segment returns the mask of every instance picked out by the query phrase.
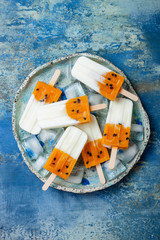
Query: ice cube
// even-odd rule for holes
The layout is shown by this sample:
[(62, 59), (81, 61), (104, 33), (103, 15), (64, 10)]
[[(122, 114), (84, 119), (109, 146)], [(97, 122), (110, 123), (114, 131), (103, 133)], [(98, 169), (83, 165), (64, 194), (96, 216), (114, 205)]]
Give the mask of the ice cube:
[(38, 135), (38, 139), (42, 142), (44, 143), (49, 140), (52, 139), (54, 139), (56, 136), (56, 131), (52, 130), (41, 130), (40, 134)]
[(43, 149), (37, 138), (33, 135), (34, 136), (28, 137), (22, 140), (22, 145), (25, 152), (30, 159), (31, 160), (37, 159), (39, 155), (41, 155), (43, 151)]
[(27, 132), (20, 128), (19, 129), (19, 135), (21, 136), (21, 140), (22, 140), (29, 137), (33, 136), (34, 135)]
[(74, 171), (74, 168), (68, 179), (66, 180), (69, 182), (75, 184), (79, 184), (83, 181), (82, 180), (84, 173), (84, 167), (80, 167), (76, 169)]
[(143, 141), (144, 137), (144, 131), (141, 121), (137, 120), (138, 124), (132, 124), (131, 126), (131, 130), (130, 137), (132, 140), (139, 141), (137, 142)]
[(139, 132), (143, 132), (143, 126), (140, 124), (131, 124), (131, 131)]
[(62, 128), (56, 128), (58, 129), (48, 130), (42, 130), (38, 136), (38, 138), (40, 141), (44, 143), (44, 150), (45, 154), (47, 153), (51, 153), (54, 147), (58, 141), (59, 139), (62, 135), (64, 131), (64, 129)]
[(108, 179), (109, 181), (117, 177), (123, 172), (126, 170), (126, 167), (122, 164), (120, 160), (116, 158), (115, 165), (114, 169), (111, 170), (109, 167), (109, 161), (107, 161), (103, 164), (102, 165), (104, 173), (107, 177), (107, 181)]
[[(109, 160), (107, 160), (107, 161), (103, 163), (103, 167), (107, 168), (108, 170), (109, 166)], [(115, 163), (115, 168), (116, 168), (120, 161), (118, 161), (120, 160), (116, 158)]]
[(47, 160), (47, 158), (41, 155), (38, 157), (38, 158), (32, 165), (35, 171), (39, 172), (43, 167)]
[(130, 139), (134, 141), (140, 142), (143, 141), (144, 137), (144, 133), (143, 132), (139, 132), (131, 131), (130, 135)]
[[(123, 84), (123, 89), (128, 90), (129, 90), (129, 86), (127, 82), (125, 80)], [(120, 95), (121, 97), (123, 96), (121, 95)]]
[(85, 93), (80, 83), (79, 82), (75, 82), (69, 85), (64, 88), (64, 94), (65, 94), (67, 99), (69, 99), (79, 97), (85, 95)]
[(89, 99), (89, 103), (92, 105), (95, 105), (100, 104), (104, 102), (104, 97), (102, 95), (94, 93), (91, 93), (88, 98)]
[(117, 156), (119, 160), (120, 159), (122, 162), (126, 163), (130, 162), (135, 156), (138, 152), (139, 150), (138, 146), (134, 143), (132, 142), (130, 142), (128, 149), (121, 150), (123, 149), (118, 150)]
[(39, 172), (41, 176), (45, 177), (49, 176), (47, 175), (50, 174), (50, 172), (43, 168), (39, 171)]

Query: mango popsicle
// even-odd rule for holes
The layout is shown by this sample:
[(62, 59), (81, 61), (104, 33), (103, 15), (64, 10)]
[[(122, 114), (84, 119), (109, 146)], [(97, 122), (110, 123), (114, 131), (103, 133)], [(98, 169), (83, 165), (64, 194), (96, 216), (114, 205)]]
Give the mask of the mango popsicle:
[(57, 144), (53, 150), (46, 163), (44, 166), (44, 168), (52, 173), (44, 185), (42, 189), (47, 190), (50, 185), (53, 181), (57, 175), (62, 178), (66, 180), (67, 180), (83, 148), (87, 140), (87, 134), (79, 129), (75, 127), (72, 126), (67, 128)]
[(118, 93), (120, 93), (133, 100), (135, 101), (139, 100), (137, 96), (121, 88), (123, 84), (125, 78), (124, 77), (96, 62), (86, 57), (83, 56), (79, 58), (78, 59), (72, 69), (71, 73), (73, 77), (74, 77), (91, 88), (105, 97), (112, 101), (116, 98)]
[(124, 98), (117, 98), (116, 100), (110, 103), (110, 105), (108, 113), (104, 130), (102, 142), (104, 146), (111, 146), (112, 148), (111, 156), (110, 161), (110, 168), (113, 169), (114, 167), (114, 163), (118, 148), (123, 149), (127, 149), (128, 147), (130, 134), (131, 122), (132, 117), (133, 103), (131, 100)]
[(91, 122), (85, 124), (79, 125), (78, 124), (78, 128), (85, 132), (87, 134), (88, 138), (88, 140), (84, 147), (82, 151), (82, 155), (86, 169), (91, 167), (96, 166), (99, 177), (102, 184), (106, 183), (105, 182), (105, 179), (103, 173), (102, 168), (100, 163), (102, 163), (108, 160), (109, 160), (109, 156), (108, 151), (102, 144), (102, 134), (99, 127), (98, 123), (95, 116), (93, 115), (91, 115)]
[(39, 106), (50, 103), (57, 102), (62, 92), (60, 89), (56, 88), (53, 87), (53, 86), (57, 80), (60, 74), (60, 70), (56, 70), (49, 84), (43, 83), (45, 82), (38, 81), (32, 94), (28, 102), (20, 120), (19, 125), (22, 129), (32, 134), (37, 134), (39, 133), (41, 129), (39, 125), (38, 125), (36, 112), (39, 107)]
[(48, 105), (42, 106), (37, 110), (37, 113), (38, 123), (41, 128), (46, 128), (44, 129), (51, 128), (55, 128), (64, 127), (68, 126), (73, 125), (90, 122), (91, 119), (90, 115), (90, 111), (102, 109), (106, 107), (106, 104), (101, 104), (89, 107), (88, 99), (86, 95), (80, 97), (62, 101), (56, 102), (58, 103), (53, 103)]

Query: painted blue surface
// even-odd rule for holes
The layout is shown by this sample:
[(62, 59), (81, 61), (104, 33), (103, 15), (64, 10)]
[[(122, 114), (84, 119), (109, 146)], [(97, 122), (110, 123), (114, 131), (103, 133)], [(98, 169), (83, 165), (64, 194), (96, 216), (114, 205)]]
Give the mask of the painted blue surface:
[[(159, 225), (160, 215), (159, 201), (160, 195), (160, 158), (160, 126), (159, 122), (160, 114), (160, 57), (160, 2), (156, 0), (151, 1), (147, 0), (126, 0), (118, 1), (114, 0), (94, 1), (88, 0), (74, 1), (54, 0), (30, 1), (0, 0), (0, 7), (0, 137), (0, 234), (0, 239), (52, 239), (56, 240), (67, 239), (112, 239), (120, 240), (131, 239), (160, 239), (160, 229)], [(89, 194), (80, 195), (59, 191), (51, 188), (46, 192), (41, 192), (42, 182), (34, 175), (30, 171), (23, 161), (13, 136), (11, 124), (12, 106), (15, 94), (27, 75), (35, 68), (51, 60), (77, 52), (87, 52), (99, 55), (107, 59), (124, 71), (135, 87), (149, 116), (151, 124), (151, 136), (149, 144), (141, 159), (128, 176), (116, 185), (105, 190)]]

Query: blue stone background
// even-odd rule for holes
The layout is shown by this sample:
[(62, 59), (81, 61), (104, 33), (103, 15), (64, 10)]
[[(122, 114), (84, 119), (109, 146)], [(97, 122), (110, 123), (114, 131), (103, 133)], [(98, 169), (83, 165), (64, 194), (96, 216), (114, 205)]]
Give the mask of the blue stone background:
[[(80, 240), (99, 240), (104, 239), (115, 240), (138, 239), (151, 240), (160, 239), (160, 207), (159, 203), (160, 195), (160, 120), (160, 0), (154, 0), (108, 0), (40, 0), (18, 0), (0, 0), (0, 125), (0, 239), (12, 239), (19, 240), (23, 239)], [(140, 161), (124, 179), (115, 185), (105, 190), (83, 195), (78, 195), (60, 191), (51, 188), (45, 193), (41, 189), (43, 183), (32, 173), (24, 163), (13, 135), (11, 122), (12, 112), (12, 106), (16, 92), (25, 78), (32, 70), (41, 65), (52, 60), (76, 52), (88, 52), (104, 57), (121, 69), (128, 76), (141, 99), (150, 119), (151, 127), (151, 135), (149, 143)]]

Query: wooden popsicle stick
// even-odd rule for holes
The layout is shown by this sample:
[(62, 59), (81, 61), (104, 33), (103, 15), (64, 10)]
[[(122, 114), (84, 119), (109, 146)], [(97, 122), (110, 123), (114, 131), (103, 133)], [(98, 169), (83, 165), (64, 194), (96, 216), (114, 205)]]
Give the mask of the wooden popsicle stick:
[(57, 69), (51, 79), (49, 83), (49, 85), (54, 86), (61, 72), (59, 69)]
[(122, 88), (121, 88), (119, 92), (120, 93), (125, 96), (129, 98), (134, 101), (137, 101), (138, 100), (138, 96), (137, 96)]
[(108, 106), (104, 103), (101, 104), (90, 106), (90, 111), (95, 111), (103, 109), (107, 107)]
[(56, 177), (56, 174), (52, 173), (49, 177), (45, 183), (42, 188), (44, 192), (45, 191), (46, 191), (49, 187)]
[(105, 184), (106, 182), (103, 172), (101, 164), (100, 164), (96, 165), (97, 172), (101, 183), (101, 184)]
[(111, 170), (114, 169), (115, 165), (115, 162), (118, 149), (117, 147), (112, 147), (111, 154), (110, 158), (109, 167)]

